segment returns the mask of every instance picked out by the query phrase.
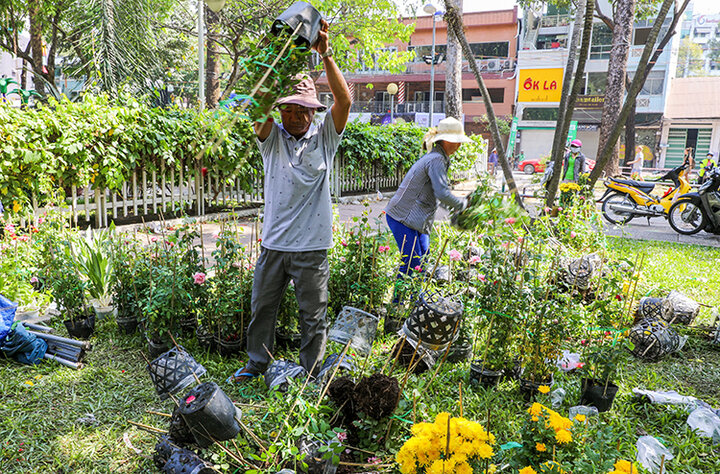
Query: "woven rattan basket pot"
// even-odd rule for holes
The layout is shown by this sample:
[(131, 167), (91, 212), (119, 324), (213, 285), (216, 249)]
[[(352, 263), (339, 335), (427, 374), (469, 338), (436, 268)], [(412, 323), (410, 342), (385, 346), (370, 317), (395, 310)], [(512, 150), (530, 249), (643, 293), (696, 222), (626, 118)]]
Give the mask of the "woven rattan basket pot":
[(205, 374), (206, 370), (203, 366), (196, 362), (194, 358), (181, 347), (179, 348), (174, 348), (162, 354), (150, 363), (147, 368), (158, 395), (163, 400), (167, 399), (170, 395), (178, 392), (196, 383), (197, 378)]
[(364, 355), (366, 355), (370, 353), (376, 334), (379, 318), (372, 314), (350, 306), (344, 306), (328, 334), (328, 340), (336, 342), (344, 345), (349, 342), (351, 347)]
[(403, 324), (402, 332), (407, 338), (418, 342), (424, 347), (431, 350), (443, 350), (457, 338), (460, 319), (463, 313), (462, 303), (452, 297), (444, 297), (435, 292), (427, 293), (420, 294), (409, 316)]

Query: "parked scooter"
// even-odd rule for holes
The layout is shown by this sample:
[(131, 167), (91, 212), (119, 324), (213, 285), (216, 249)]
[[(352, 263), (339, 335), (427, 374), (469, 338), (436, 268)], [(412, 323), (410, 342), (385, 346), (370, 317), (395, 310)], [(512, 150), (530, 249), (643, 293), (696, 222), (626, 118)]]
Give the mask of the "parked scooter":
[(702, 230), (715, 234), (720, 234), (720, 194), (718, 190), (720, 186), (720, 169), (714, 168), (706, 173), (704, 182), (697, 191), (681, 195), (671, 207), (668, 214), (669, 225), (677, 232), (686, 235), (692, 235)]
[(666, 217), (669, 210), (677, 196), (687, 193), (692, 189), (685, 176), (681, 176), (681, 172), (686, 168), (684, 164), (671, 170), (654, 181), (672, 180), (673, 186), (661, 198), (650, 194), (656, 185), (654, 182), (639, 181), (615, 177), (611, 177), (605, 180), (604, 184), (608, 188), (599, 201), (603, 202), (602, 209), (604, 217), (613, 224), (626, 224), (635, 217), (646, 217), (648, 220), (653, 217)]

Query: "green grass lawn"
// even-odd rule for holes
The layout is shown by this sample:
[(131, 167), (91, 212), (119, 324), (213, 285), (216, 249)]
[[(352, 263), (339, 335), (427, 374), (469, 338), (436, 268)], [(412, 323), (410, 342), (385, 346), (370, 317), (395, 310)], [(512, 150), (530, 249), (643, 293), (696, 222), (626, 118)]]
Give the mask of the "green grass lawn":
[[(22, 366), (9, 361), (0, 361), (0, 473), (97, 473), (158, 472), (151, 462), (156, 436), (129, 424), (130, 420), (166, 430), (167, 419), (150, 411), (171, 413), (174, 402), (158, 400), (139, 351), (146, 349), (141, 336), (120, 336), (113, 321), (100, 322), (84, 369), (76, 371), (48, 361), (36, 367)], [(618, 395), (612, 411), (600, 416), (620, 434), (620, 450), (626, 459), (634, 459), (636, 438), (647, 433), (662, 439), (676, 455), (666, 466), (668, 473), (720, 473), (720, 451), (707, 439), (698, 437), (686, 426), (687, 413), (680, 408), (647, 404), (631, 396), (632, 387), (675, 391), (700, 398), (720, 408), (720, 348), (711, 346), (698, 329), (684, 329), (690, 338), (683, 351), (653, 363), (633, 360), (620, 370)], [(387, 422), (366, 424), (355, 462), (363, 462), (376, 454), (387, 464), (407, 436), (412, 422), (431, 419), (439, 412), (446, 411), (482, 422), (496, 436), (499, 444), (520, 440), (520, 425), (527, 406), (518, 394), (516, 381), (503, 382), (495, 391), (468, 387), (469, 363), (444, 364), (434, 380), (429, 372), (409, 377), (393, 423), (389, 444), (376, 445), (387, 429)], [(225, 378), (244, 363), (243, 357), (227, 359), (200, 351), (194, 340), (180, 340), (208, 370), (202, 381), (216, 381), (235, 402), (242, 403), (245, 424), (267, 444), (282, 430), (280, 440), (292, 440), (291, 432), (321, 431), (331, 409), (323, 406), (315, 412), (318, 391), (312, 388), (269, 397), (261, 379), (241, 388), (225, 384)], [(645, 257), (637, 295), (662, 295), (674, 288), (707, 305), (720, 305), (720, 249), (671, 243), (610, 239), (610, 246), (619, 255), (634, 259), (640, 253)], [(568, 392), (559, 412), (563, 413), (578, 401), (580, 380), (576, 375), (558, 375), (555, 384)], [(394, 338), (383, 336), (376, 344), (365, 373), (382, 368)], [(216, 447), (204, 454), (233, 473), (246, 471), (235, 467), (229, 456)], [(227, 448), (247, 456), (256, 446), (243, 431), (234, 443), (226, 442)], [(712, 318), (709, 308), (702, 308), (699, 325), (708, 324)], [(92, 413), (98, 422), (91, 425), (78, 420)], [(301, 403), (288, 415), (295, 396)], [(402, 379), (405, 373), (396, 367), (394, 375)], [(394, 472), (395, 467), (386, 467), (385, 472)]]

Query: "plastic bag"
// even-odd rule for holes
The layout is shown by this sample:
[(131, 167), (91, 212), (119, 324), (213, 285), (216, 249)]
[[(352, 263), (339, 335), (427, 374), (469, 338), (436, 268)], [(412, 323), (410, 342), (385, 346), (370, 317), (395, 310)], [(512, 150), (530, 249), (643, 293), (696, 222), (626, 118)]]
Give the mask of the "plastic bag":
[(715, 445), (720, 443), (720, 418), (713, 410), (706, 408), (698, 408), (688, 415), (687, 424), (694, 430), (696, 430), (700, 436), (712, 438)]
[(3, 340), (10, 330), (13, 323), (18, 305), (17, 303), (11, 301), (2, 295), (0, 293), (0, 342)]
[(559, 356), (556, 364), (558, 368), (559, 368), (565, 372), (569, 372), (578, 368), (582, 367), (583, 364), (580, 361), (580, 353), (572, 353), (567, 350), (563, 350), (561, 355)]
[(574, 419), (577, 415), (594, 416), (598, 416), (599, 412), (597, 408), (589, 406), (581, 405), (570, 407), (569, 412), (569, 418)]
[(651, 436), (641, 436), (638, 440), (636, 445), (637, 449), (637, 460), (644, 468), (649, 470), (654, 473), (659, 473), (661, 464), (666, 466), (668, 461), (672, 460), (674, 456), (659, 440)]
[(566, 396), (566, 391), (562, 388), (557, 388), (550, 393), (550, 399), (552, 407), (556, 408), (560, 407)]

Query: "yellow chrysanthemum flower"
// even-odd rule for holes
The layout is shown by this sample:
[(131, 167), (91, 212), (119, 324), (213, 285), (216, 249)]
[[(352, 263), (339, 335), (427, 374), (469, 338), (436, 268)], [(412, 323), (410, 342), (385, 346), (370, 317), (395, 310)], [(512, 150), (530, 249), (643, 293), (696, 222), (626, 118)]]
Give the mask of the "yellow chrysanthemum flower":
[(618, 460), (614, 465), (615, 469), (623, 473), (630, 474), (637, 474), (638, 472), (635, 464), (625, 460)]
[(537, 470), (536, 472), (531, 466), (527, 466), (519, 471), (519, 474), (537, 474)]
[(547, 450), (546, 445), (543, 443), (536, 443), (536, 450), (539, 452), (546, 452)]
[(497, 466), (494, 464), (490, 464), (487, 471), (488, 474), (495, 474), (497, 470)]
[(536, 402), (532, 404), (532, 406), (528, 409), (528, 413), (534, 416), (539, 416), (542, 412), (543, 406)]
[(577, 414), (575, 417), (575, 420), (579, 422), (585, 422), (586, 420), (586, 415), (581, 414)]
[(571, 432), (565, 429), (560, 429), (562, 430), (557, 431), (555, 437), (557, 442), (560, 444), (570, 443), (572, 441), (572, 437)]
[(546, 385), (542, 385), (538, 387), (538, 391), (543, 394), (545, 394), (549, 393), (550, 389), (550, 387)]
[(479, 449), (477, 451), (477, 456), (483, 459), (487, 459), (493, 456), (493, 451), (492, 447), (487, 444), (483, 443)]

